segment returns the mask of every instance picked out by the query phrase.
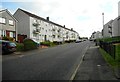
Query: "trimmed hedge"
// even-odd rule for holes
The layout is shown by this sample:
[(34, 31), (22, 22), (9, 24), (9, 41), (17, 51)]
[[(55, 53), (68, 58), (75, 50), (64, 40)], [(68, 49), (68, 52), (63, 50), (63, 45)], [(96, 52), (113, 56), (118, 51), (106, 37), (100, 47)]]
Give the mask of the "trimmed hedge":
[(103, 49), (112, 57), (117, 61), (120, 62), (120, 37), (119, 36), (117, 37), (105, 38), (101, 39), (97, 39), (96, 42), (99, 46)]
[(24, 39), (23, 44), (24, 44), (24, 48), (25, 52), (27, 50), (37, 49), (38, 48), (38, 44), (33, 41), (34, 40), (28, 39)]
[(120, 41), (120, 36), (116, 37), (112, 37), (108, 38), (97, 39), (96, 41), (100, 41), (107, 42), (116, 42)]
[(115, 53), (116, 59), (119, 63), (120, 61), (120, 44), (116, 45), (116, 55)]
[(40, 43), (41, 45), (50, 46), (54, 46), (55, 44), (53, 42), (47, 41), (46, 42), (42, 42)]
[(22, 43), (16, 43), (17, 47), (17, 51), (24, 51), (24, 44)]

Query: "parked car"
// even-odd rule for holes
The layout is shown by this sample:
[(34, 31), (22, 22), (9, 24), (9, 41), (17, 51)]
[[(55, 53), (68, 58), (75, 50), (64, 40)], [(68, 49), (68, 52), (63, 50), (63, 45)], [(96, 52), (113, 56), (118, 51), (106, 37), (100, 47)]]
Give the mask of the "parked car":
[(79, 39), (74, 42), (77, 43), (82, 42), (83, 41)]
[(37, 45), (38, 48), (40, 46), (40, 42), (39, 42), (34, 39), (30, 39), (33, 40)]
[(91, 39), (89, 39), (89, 41), (94, 41)]
[(0, 40), (0, 45), (2, 45), (2, 54), (11, 53), (16, 51), (16, 44), (13, 42), (2, 40)]

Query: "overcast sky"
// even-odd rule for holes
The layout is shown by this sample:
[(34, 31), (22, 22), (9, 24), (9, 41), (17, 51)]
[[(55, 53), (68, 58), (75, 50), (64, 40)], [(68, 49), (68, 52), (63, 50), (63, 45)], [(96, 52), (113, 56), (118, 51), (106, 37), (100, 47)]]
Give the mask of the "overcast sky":
[(97, 31), (101, 31), (103, 27), (102, 26), (102, 13), (104, 12), (105, 23), (109, 22), (111, 19), (115, 19), (118, 15), (118, 4), (119, 0), (22, 0), (24, 1), (18, 0), (1, 0), (0, 7), (2, 9), (7, 9), (13, 14), (19, 8), (26, 10), (41, 17), (46, 18), (48, 15), (50, 18), (50, 20), (61, 25), (65, 25), (68, 28), (72, 28), (76, 31), (78, 32), (81, 37), (90, 37), (92, 33), (92, 32)]

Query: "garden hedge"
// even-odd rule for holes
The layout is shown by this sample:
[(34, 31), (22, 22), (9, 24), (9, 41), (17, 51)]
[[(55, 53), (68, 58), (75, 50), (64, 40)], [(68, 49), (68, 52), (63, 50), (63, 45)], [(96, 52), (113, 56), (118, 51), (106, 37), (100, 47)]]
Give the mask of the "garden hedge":
[(28, 50), (37, 49), (38, 48), (38, 44), (33, 41), (34, 40), (28, 39), (24, 39), (23, 43), (24, 45), (24, 50)]

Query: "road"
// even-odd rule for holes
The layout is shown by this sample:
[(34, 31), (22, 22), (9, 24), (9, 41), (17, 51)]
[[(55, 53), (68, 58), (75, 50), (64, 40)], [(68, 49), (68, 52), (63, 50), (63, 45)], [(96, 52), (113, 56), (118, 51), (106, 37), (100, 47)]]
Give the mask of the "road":
[(77, 43), (73, 43), (61, 45), (54, 47), (49, 48), (37, 51), (29, 52), (26, 53), (19, 57), (13, 58), (12, 58), (5, 60), (3, 58), (2, 65), (2, 79), (5, 80), (70, 80), (72, 75), (74, 74), (74, 72), (76, 69), (81, 60), (82, 57), (91, 43), (88, 41), (84, 41), (86, 42)]

